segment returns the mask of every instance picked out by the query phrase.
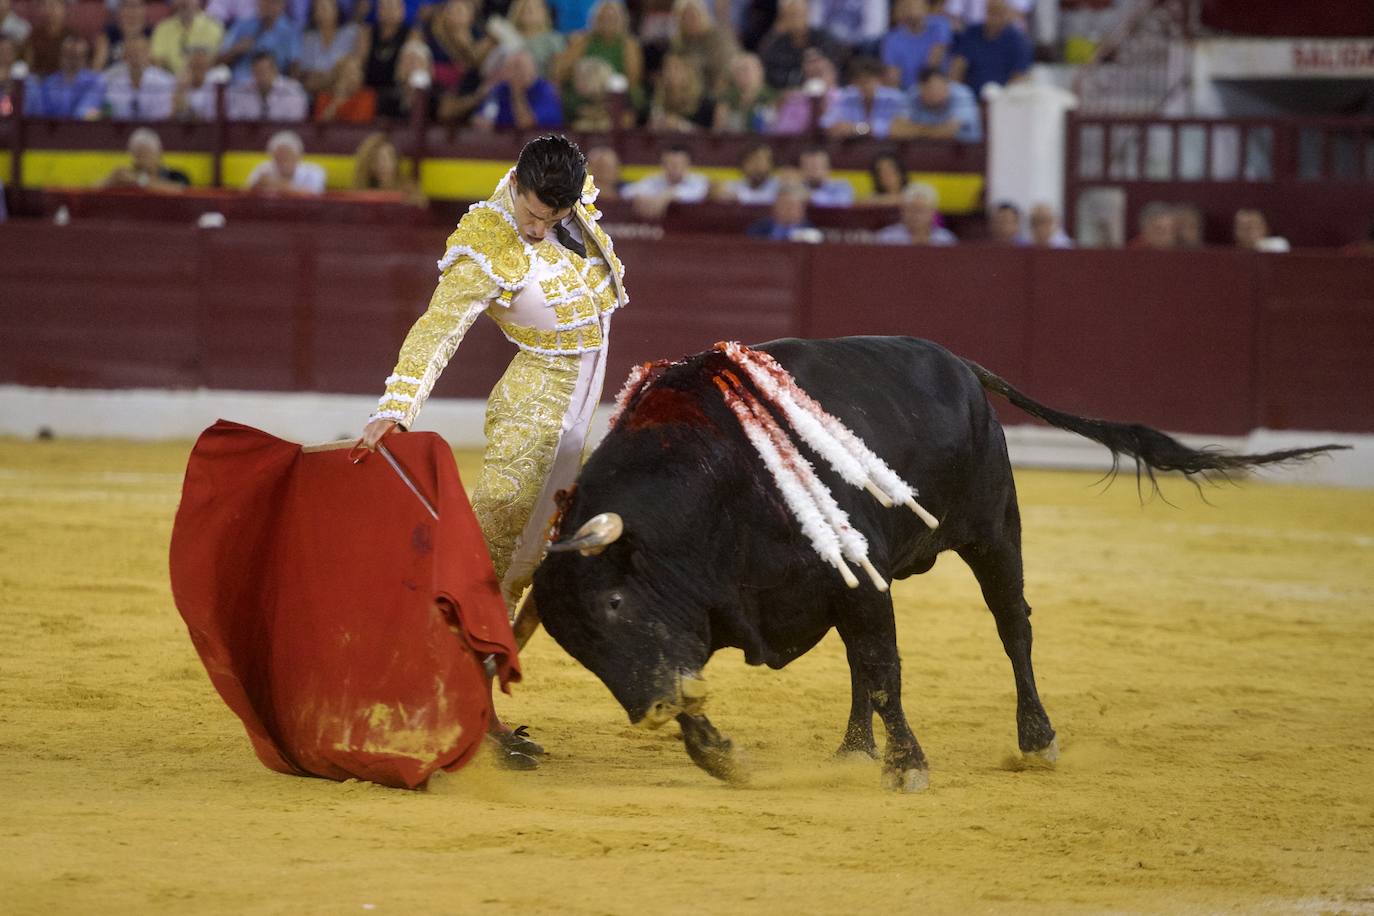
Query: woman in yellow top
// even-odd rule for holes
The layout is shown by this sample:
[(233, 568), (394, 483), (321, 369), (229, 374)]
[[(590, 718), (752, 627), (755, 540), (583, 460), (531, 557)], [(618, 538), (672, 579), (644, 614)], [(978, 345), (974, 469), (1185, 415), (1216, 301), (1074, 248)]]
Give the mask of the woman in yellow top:
[(579, 469), (589, 423), (601, 393), (612, 312), (626, 303), (622, 267), (606, 234), (597, 226), (596, 191), (579, 148), (562, 136), (543, 136), (526, 144), (517, 163), (487, 201), (474, 204), (460, 221), (439, 264), (440, 279), (429, 306), (409, 332), (378, 408), (364, 430), (363, 443), (371, 449), (393, 426), (410, 427), (466, 331), (485, 312), (519, 350), (489, 397), (485, 425), (487, 444), (480, 478), (472, 494), (473, 510), (482, 529), (509, 610), (513, 612), (545, 550), (549, 520), (555, 515), (554, 493), (572, 483)]

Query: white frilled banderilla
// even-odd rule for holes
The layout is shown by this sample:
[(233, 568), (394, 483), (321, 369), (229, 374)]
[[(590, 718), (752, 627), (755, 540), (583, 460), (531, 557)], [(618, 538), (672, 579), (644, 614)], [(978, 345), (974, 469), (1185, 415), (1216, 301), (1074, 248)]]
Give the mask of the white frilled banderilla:
[[(845, 561), (859, 566), (879, 591), (886, 591), (889, 586), (869, 560), (867, 539), (856, 528), (767, 406), (757, 398), (731, 373), (720, 373), (714, 382), (772, 477), (784, 501), (819, 555), (836, 568), (850, 589), (860, 584)], [(915, 500), (916, 489), (903, 480), (856, 435), (799, 387), (789, 373), (769, 355), (735, 342), (721, 342), (715, 348), (729, 357), (803, 440), (847, 483), (866, 490), (885, 507), (905, 504), (932, 530), (939, 522)]]
[[(903, 479), (848, 428), (805, 392), (781, 365), (769, 355), (735, 342), (722, 342), (715, 345), (750, 380), (763, 398), (756, 397), (733, 372), (721, 372), (713, 380), (772, 478), (788, 508), (818, 554), (837, 570), (850, 589), (860, 586), (848, 563), (858, 566), (880, 592), (889, 586), (869, 560), (867, 539), (858, 531), (774, 414), (778, 414), (845, 482), (869, 492), (882, 506), (905, 505), (933, 530), (940, 522), (916, 501), (917, 490)], [(631, 404), (658, 379), (666, 363), (639, 365), (631, 372), (617, 398), (617, 407), (610, 424), (614, 427)], [(568, 543), (582, 550), (604, 548), (602, 531), (607, 521), (598, 515)]]

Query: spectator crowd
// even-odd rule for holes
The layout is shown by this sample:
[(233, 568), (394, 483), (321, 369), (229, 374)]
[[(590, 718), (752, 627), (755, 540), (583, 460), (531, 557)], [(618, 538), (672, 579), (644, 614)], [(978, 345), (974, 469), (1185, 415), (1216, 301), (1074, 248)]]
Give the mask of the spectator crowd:
[[(937, 189), (910, 181), (897, 156), (880, 152), (871, 164), (872, 194), (856, 202), (854, 184), (833, 175), (825, 147), (807, 147), (796, 161), (779, 168), (766, 141), (751, 145), (738, 162), (740, 178), (716, 183), (692, 169), (690, 153), (672, 134), (797, 135), (819, 128), (827, 136), (981, 142), (984, 132), (978, 100), (984, 86), (1024, 80), (1032, 63), (1032, 45), (1024, 26), (1034, 0), (164, 0), (0, 0), (0, 117), (12, 113), (21, 82), (25, 114), (47, 118), (149, 122), (214, 120), (223, 84), (223, 114), (234, 121), (370, 123), (419, 115), (440, 123), (483, 130), (557, 128), (591, 133), (640, 127), (666, 134), (659, 171), (632, 183), (621, 182), (615, 152), (607, 146), (590, 150), (591, 165), (608, 198), (624, 197), (643, 216), (661, 216), (669, 204), (716, 200), (772, 207), (748, 232), (762, 238), (814, 240), (821, 234), (808, 220), (808, 208), (876, 205), (894, 207), (901, 218), (873, 235), (880, 242), (939, 245), (958, 242), (940, 214)], [(248, 178), (249, 189), (310, 194), (323, 190), (324, 172), (304, 159), (300, 136), (288, 129), (273, 135), (265, 160)], [(995, 203), (987, 212), (987, 239), (1000, 244), (1072, 247), (1053, 208)], [(1141, 208), (1132, 248), (1190, 248), (1202, 244), (1202, 218), (1196, 207), (1158, 203)], [(353, 187), (397, 191), (415, 203), (423, 200), (384, 132), (371, 134), (358, 150)], [(129, 137), (130, 164), (112, 173), (106, 184), (170, 190), (186, 184), (186, 176), (162, 164), (158, 134), (141, 128)], [(1274, 252), (1286, 248), (1257, 210), (1237, 212), (1232, 233), (1239, 246)]]
[(409, 118), (416, 103), (436, 122), (480, 128), (564, 128), (586, 132), (638, 126), (666, 132), (798, 134), (819, 123), (831, 136), (926, 137), (976, 143), (983, 133), (976, 96), (984, 85), (1023, 79), (1031, 64), (1031, 43), (1024, 30), (1025, 0), (628, 0), (412, 0), (0, 0), (0, 114), (13, 109), (16, 83), (22, 81), (27, 115), (62, 119), (208, 120), (216, 116), (216, 85), (226, 83), (226, 117), (247, 120), (372, 122), (376, 117)]
[[(880, 152), (870, 164), (871, 193), (857, 198), (854, 183), (833, 173), (828, 149), (823, 144), (804, 147), (794, 164), (777, 165), (773, 148), (765, 139), (746, 147), (738, 162), (739, 177), (712, 182), (705, 173), (694, 170), (689, 147), (678, 143), (665, 145), (658, 169), (634, 182), (623, 181), (616, 152), (606, 145), (591, 148), (587, 162), (605, 201), (628, 201), (638, 217), (659, 219), (670, 204), (695, 204), (707, 201), (770, 206), (770, 214), (747, 228), (748, 236), (765, 239), (814, 242), (823, 240), (825, 234), (809, 220), (818, 210), (879, 207), (896, 209), (899, 221), (879, 231), (856, 236), (879, 243), (948, 246), (959, 241), (939, 212), (939, 191), (930, 184), (913, 180), (893, 151)], [(1016, 205), (1001, 202), (990, 211), (990, 241), (1003, 244), (1065, 248), (1074, 246), (1060, 227), (1057, 212), (1047, 204), (1036, 204), (1025, 220)]]

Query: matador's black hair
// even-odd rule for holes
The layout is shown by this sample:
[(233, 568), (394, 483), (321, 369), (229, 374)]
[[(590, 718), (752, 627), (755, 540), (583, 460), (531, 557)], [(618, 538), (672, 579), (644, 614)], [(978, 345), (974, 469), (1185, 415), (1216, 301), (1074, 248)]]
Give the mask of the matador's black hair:
[(532, 192), (544, 203), (557, 211), (569, 208), (580, 198), (586, 176), (586, 159), (579, 147), (566, 137), (559, 135), (545, 135), (529, 141), (522, 150), (515, 169), (515, 177), (520, 190)]

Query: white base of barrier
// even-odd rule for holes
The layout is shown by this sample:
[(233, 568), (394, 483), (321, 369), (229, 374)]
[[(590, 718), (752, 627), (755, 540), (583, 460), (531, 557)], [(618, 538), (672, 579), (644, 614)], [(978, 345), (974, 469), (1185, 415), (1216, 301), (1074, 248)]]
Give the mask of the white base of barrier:
[[(374, 397), (334, 394), (152, 389), (88, 390), (0, 385), (0, 435), (32, 438), (44, 433), (63, 438), (122, 438), (138, 440), (192, 439), (219, 418), (241, 422), (293, 441), (312, 443), (356, 436), (377, 402)], [(1294, 467), (1261, 471), (1261, 477), (1277, 482), (1352, 487), (1374, 487), (1374, 435), (1258, 430), (1242, 437), (1179, 436), (1190, 446), (1217, 445), (1232, 451), (1259, 452), (1327, 443), (1351, 445), (1352, 449)], [(1106, 451), (1097, 444), (1064, 431), (1036, 426), (1013, 426), (1005, 430), (1011, 457), (1015, 466), (1106, 471), (1111, 465)], [(416, 428), (438, 432), (455, 447), (475, 448), (483, 446), (484, 401), (472, 399), (437, 399), (429, 401)], [(604, 433), (610, 405), (601, 406), (590, 436), (596, 442)], [(1128, 464), (1122, 472), (1134, 473)]]

